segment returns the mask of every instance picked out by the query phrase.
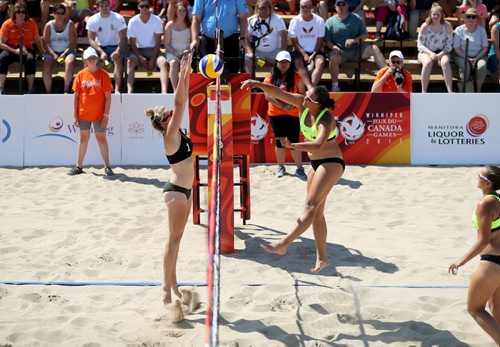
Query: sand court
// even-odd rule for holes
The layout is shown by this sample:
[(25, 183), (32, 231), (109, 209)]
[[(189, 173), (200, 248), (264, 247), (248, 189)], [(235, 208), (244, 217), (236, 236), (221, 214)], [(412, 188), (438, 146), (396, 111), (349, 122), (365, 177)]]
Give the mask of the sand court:
[[(309, 271), (315, 261), (315, 246), (311, 229), (291, 244), (285, 256), (265, 253), (259, 244), (277, 240), (289, 231), (303, 206), (306, 184), (295, 177), (275, 178), (276, 165), (255, 165), (250, 167), (252, 218), (244, 226), (235, 213), (235, 254), (222, 256), (220, 325), (219, 338), (221, 346), (494, 346), (465, 310), (469, 277), (480, 259), (474, 259), (453, 276), (447, 273), (448, 265), (467, 250), (476, 238), (470, 218), (481, 193), (475, 186), (478, 167), (347, 166), (344, 176), (328, 197), (325, 212), (328, 229), (328, 253), (332, 265), (317, 275)], [(117, 178), (103, 179), (102, 168), (85, 168), (86, 174), (74, 177), (66, 176), (67, 168), (50, 168), (0, 169), (0, 281), (123, 282), (159, 283), (161, 279), (162, 254), (166, 236), (165, 210), (161, 198), (161, 189), (169, 174), (168, 168), (154, 168), (116, 167)], [(194, 287), (202, 304), (179, 324), (170, 324), (159, 286), (84, 286), (0, 285), (0, 346), (201, 346), (204, 342), (207, 287)], [(207, 247), (205, 214), (200, 225), (193, 225), (190, 217), (181, 245), (178, 263), (178, 282), (192, 284), (206, 284)]]

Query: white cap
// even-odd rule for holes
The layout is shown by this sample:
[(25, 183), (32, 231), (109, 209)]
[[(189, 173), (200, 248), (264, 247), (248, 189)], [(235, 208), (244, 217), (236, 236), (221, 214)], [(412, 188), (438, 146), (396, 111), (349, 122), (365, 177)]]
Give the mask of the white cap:
[(99, 57), (99, 56), (94, 48), (90, 47), (89, 47), (87, 48), (86, 48), (83, 54), (83, 59), (85, 60), (91, 57), (92, 56)]
[(276, 61), (281, 61), (286, 60), (290, 62), (291, 62), (291, 56), (289, 52), (287, 51), (281, 51), (277, 54), (276, 59)]
[(402, 60), (404, 60), (404, 57), (401, 51), (397, 50), (393, 50), (395, 51), (391, 51), (389, 55), (389, 59), (390, 59), (394, 56), (395, 56), (401, 59)]

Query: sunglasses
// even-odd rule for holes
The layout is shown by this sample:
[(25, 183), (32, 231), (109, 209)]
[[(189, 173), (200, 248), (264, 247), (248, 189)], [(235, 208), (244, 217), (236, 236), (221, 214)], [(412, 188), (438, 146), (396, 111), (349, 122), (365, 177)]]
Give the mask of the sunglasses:
[(260, 10), (267, 10), (270, 8), (267, 6), (262, 6), (257, 8)]
[(16, 11), (16, 14), (26, 14), (26, 11), (25, 11), (19, 10), (21, 11)]
[(476, 19), (477, 17), (478, 16), (472, 15), (466, 15), (466, 19)]
[(346, 6), (346, 3), (344, 2), (338, 2), (334, 5), (341, 7)]
[(58, 15), (65, 15), (65, 12), (56, 12), (53, 14)]
[(491, 182), (491, 180), (487, 178), (487, 177), (480, 173), (479, 172), (478, 176), (480, 179)]
[(400, 65), (402, 62), (398, 60), (397, 61), (395, 60), (391, 60), (391, 63), (395, 65)]
[(144, 9), (149, 8), (149, 5), (139, 5), (139, 9), (140, 8)]
[(316, 104), (320, 104), (319, 102), (315, 101), (308, 96), (305, 96), (304, 99), (308, 102)]
[(303, 9), (312, 9), (312, 5), (301, 5), (300, 8)]

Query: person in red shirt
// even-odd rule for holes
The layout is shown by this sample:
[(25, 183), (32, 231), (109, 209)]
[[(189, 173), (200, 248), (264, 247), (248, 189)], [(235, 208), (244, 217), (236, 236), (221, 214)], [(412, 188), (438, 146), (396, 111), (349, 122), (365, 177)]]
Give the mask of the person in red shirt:
[(389, 53), (389, 66), (380, 69), (372, 86), (371, 92), (412, 92), (412, 75), (407, 69), (403, 69), (404, 61), (404, 57), (401, 51), (395, 50)]
[(109, 151), (106, 136), (106, 130), (109, 119), (109, 113), (111, 105), (111, 93), (113, 90), (111, 80), (107, 72), (97, 66), (99, 59), (97, 52), (94, 48), (88, 47), (82, 55), (86, 66), (76, 76), (73, 84), (74, 98), (74, 124), (80, 128), (80, 139), (78, 147), (77, 165), (67, 173), (72, 176), (84, 173), (83, 168), (83, 162), (87, 149), (90, 136), (90, 129), (93, 125), (95, 134), (105, 166), (105, 174), (108, 176), (114, 175), (109, 162)]
[[(280, 138), (288, 138), (292, 143), (299, 142), (300, 127), (299, 120), (299, 111), (297, 107), (276, 99), (266, 94), (266, 99), (268, 102), (268, 110), (269, 120), (272, 127), (275, 138), (275, 150), (278, 166), (278, 170), (276, 174), (278, 178), (285, 176), (286, 172), (284, 164), (286, 153), (286, 149), (281, 143)], [(276, 56), (276, 61), (271, 73), (266, 76), (264, 83), (277, 86), (283, 90), (295, 93), (305, 94), (305, 87), (299, 75), (291, 65), (291, 56), (289, 52), (285, 51), (280, 51)], [(302, 152), (290, 149), (290, 152), (297, 167), (295, 176), (304, 181), (307, 181), (307, 176), (302, 166), (301, 153)]]
[(6, 79), (8, 68), (12, 63), (20, 61), (22, 55), (22, 63), (25, 68), (25, 73), (28, 83), (29, 93), (33, 93), (33, 88), (35, 77), (36, 68), (35, 53), (33, 45), (35, 43), (42, 55), (46, 53), (38, 29), (36, 22), (32, 19), (28, 17), (26, 6), (21, 3), (16, 3), (11, 13), (11, 18), (5, 21), (0, 29), (0, 94), (3, 94), (3, 90)]

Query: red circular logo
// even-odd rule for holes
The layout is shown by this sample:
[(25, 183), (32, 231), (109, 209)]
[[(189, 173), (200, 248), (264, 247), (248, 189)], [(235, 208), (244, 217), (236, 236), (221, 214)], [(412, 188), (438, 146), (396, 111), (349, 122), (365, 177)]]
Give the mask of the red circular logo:
[(486, 131), (488, 127), (488, 119), (485, 115), (481, 114), (477, 114), (470, 119), (467, 125), (467, 131), (470, 135), (474, 137), (478, 137), (486, 132)]

